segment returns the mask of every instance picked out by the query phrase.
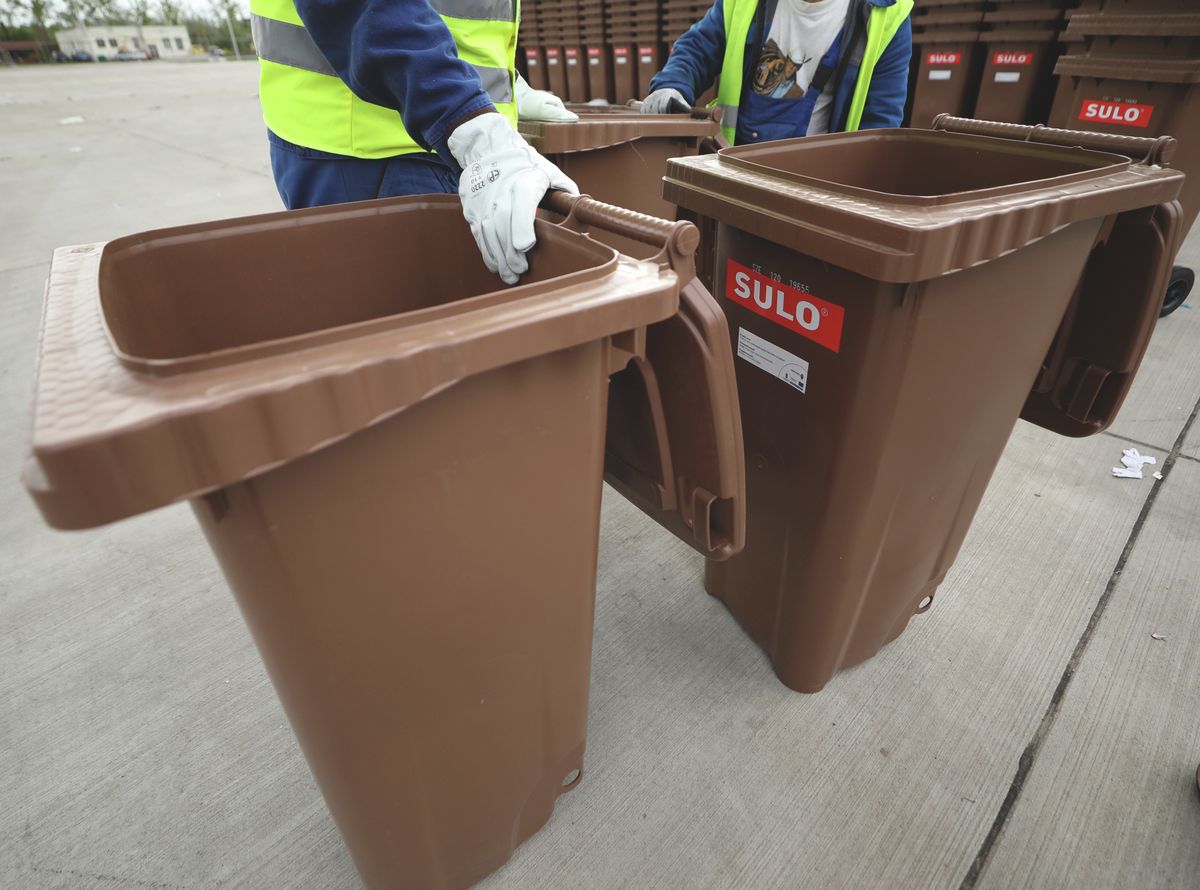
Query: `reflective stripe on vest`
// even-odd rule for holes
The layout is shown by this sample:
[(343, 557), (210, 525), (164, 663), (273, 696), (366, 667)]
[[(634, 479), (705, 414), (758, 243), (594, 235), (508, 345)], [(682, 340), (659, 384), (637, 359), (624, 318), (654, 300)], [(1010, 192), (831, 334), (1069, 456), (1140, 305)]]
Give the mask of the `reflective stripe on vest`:
[[(736, 143), (737, 110), (741, 101), (744, 73), (746, 43), (759, 0), (724, 0), (724, 21), (726, 37), (726, 47), (721, 70), (717, 97), (714, 104), (722, 110), (721, 130), (731, 145)], [(871, 79), (879, 59), (912, 10), (914, 0), (897, 0), (893, 5), (885, 7), (872, 7), (867, 23), (866, 45), (849, 108), (845, 130), (849, 132), (859, 129)]]
[[(328, 76), (336, 76), (335, 71), (303, 26), (267, 18), (259, 15), (251, 15), (252, 36), (260, 59)], [(494, 103), (508, 103), (513, 101), (513, 86), (507, 69), (473, 65), (485, 90)], [(448, 5), (468, 5), (456, 0)]]
[[(267, 127), (287, 141), (313, 149), (362, 158), (380, 158), (424, 151), (406, 131), (398, 111), (361, 100), (344, 84), (305, 29), (292, 0), (251, 0), (252, 30), (260, 65), (260, 98)], [(455, 40), (459, 57), (472, 66), (497, 110), (515, 125), (516, 117), (513, 90), (519, 0), (430, 0), (430, 5), (441, 16)]]

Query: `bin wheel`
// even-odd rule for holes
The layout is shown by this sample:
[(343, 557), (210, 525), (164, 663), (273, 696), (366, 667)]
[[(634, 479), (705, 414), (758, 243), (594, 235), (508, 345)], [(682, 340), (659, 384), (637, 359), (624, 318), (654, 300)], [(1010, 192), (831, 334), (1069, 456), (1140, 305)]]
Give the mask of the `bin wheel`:
[(1177, 309), (1185, 302), (1193, 288), (1195, 280), (1195, 273), (1191, 268), (1180, 266), (1174, 266), (1160, 313), (1160, 318), (1169, 315)]

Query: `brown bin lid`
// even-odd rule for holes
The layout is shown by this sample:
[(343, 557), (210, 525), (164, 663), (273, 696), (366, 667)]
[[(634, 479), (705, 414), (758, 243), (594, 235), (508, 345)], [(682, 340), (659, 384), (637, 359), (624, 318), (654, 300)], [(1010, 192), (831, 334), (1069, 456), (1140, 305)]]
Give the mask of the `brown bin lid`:
[(913, 33), (912, 42), (914, 46), (918, 46), (934, 44), (970, 44), (979, 42), (984, 38), (978, 30), (964, 31), (957, 30), (953, 31), (935, 31), (920, 33)]
[(46, 296), (31, 448), (23, 479), (48, 522), (59, 528), (96, 526), (234, 483), (321, 448), (409, 407), (470, 375), (664, 320), (677, 311), (679, 278), (666, 267), (619, 258), (609, 247), (540, 220), (527, 283), (505, 289), (484, 269), (454, 196), (389, 199), (174, 228), (55, 251)]
[(1174, 37), (1200, 36), (1200, 13), (1185, 13), (1184, 14), (1134, 15), (1104, 14), (1077, 14), (1070, 17), (1066, 31), (1069, 37), (1110, 35), (1115, 36), (1151, 36)]
[(664, 182), (663, 197), (682, 207), (833, 264), (885, 282), (913, 282), (978, 265), (1025, 246), (1072, 223), (1175, 199), (1184, 177), (1178, 171), (1132, 162), (1129, 158), (1098, 151), (937, 130), (894, 129), (835, 134), (725, 149), (720, 154), (671, 159)]
[(558, 122), (520, 121), (519, 128), (521, 135), (541, 154), (554, 154), (595, 150), (647, 138), (672, 138), (700, 140), (720, 133), (719, 125), (712, 115), (703, 113), (647, 115), (626, 106), (594, 106), (573, 104), (567, 107), (579, 114), (579, 121)]
[(1189, 84), (1200, 83), (1200, 59), (1151, 59), (1132, 57), (1099, 57), (1070, 55), (1059, 57), (1054, 70), (1055, 75), (1099, 78), (1140, 82)]
[(981, 40), (989, 44), (1010, 43), (1052, 43), (1058, 41), (1058, 31), (1051, 29), (1006, 29), (986, 32), (981, 35)]

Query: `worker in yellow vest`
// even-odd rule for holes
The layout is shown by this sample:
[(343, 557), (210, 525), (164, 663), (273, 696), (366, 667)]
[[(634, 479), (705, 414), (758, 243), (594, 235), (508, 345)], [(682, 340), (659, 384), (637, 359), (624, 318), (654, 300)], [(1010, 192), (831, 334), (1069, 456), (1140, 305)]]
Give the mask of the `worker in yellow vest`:
[(517, 115), (546, 120), (575, 119), (554, 95), (530, 89), (514, 70), (519, 0), (251, 0), (252, 30), (260, 62), (260, 97), (268, 130), (272, 168), (281, 197), (289, 209), (399, 195), (459, 192), (465, 215), (487, 267), (511, 285), (528, 267), (525, 254), (536, 242), (533, 223), (538, 203), (550, 187), (578, 193), (575, 183), (535, 152), (515, 130)]
[(719, 78), (717, 100), (723, 133), (731, 143), (740, 144), (860, 129), (901, 126), (907, 94), (912, 44), (910, 16), (914, 0), (718, 0), (705, 16), (676, 42), (666, 65), (650, 82), (651, 92), (641, 107), (647, 114), (686, 109)]

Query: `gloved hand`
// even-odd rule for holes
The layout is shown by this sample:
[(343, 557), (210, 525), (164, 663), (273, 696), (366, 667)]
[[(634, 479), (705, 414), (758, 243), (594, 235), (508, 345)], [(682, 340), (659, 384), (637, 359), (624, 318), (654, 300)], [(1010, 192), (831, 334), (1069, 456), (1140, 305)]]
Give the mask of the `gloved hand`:
[(691, 105), (679, 91), (671, 88), (663, 88), (650, 93), (641, 104), (641, 112), (648, 114), (685, 113), (692, 111)]
[(490, 112), (469, 119), (454, 130), (448, 140), (448, 149), (463, 169), (459, 189), (464, 214), (488, 269), (499, 274), (507, 284), (515, 284), (529, 266), (525, 254), (535, 243), (534, 221), (538, 205), (548, 188), (561, 189), (577, 195), (579, 191), (575, 183), (527, 144), (502, 115)]
[(535, 90), (518, 74), (516, 78), (514, 94), (519, 119), (547, 122), (563, 122), (578, 121), (578, 115), (564, 107), (562, 100), (551, 92)]

